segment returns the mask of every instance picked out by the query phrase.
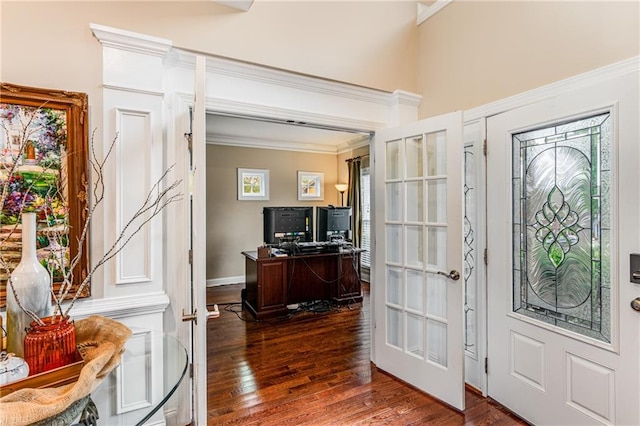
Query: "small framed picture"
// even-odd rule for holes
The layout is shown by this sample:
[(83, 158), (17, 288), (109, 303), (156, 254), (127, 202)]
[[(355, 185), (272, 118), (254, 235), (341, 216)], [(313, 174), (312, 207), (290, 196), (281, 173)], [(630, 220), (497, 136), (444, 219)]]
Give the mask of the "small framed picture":
[(238, 200), (269, 200), (269, 170), (263, 169), (250, 169), (238, 168), (237, 170)]
[(315, 200), (324, 200), (324, 173), (298, 171), (298, 201)]

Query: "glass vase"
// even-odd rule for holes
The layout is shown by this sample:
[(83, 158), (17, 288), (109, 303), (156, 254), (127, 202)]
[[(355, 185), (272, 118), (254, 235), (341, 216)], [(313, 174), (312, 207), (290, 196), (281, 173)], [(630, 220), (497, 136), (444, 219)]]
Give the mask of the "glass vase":
[[(12, 272), (10, 277), (11, 285), (7, 285), (6, 297), (7, 317), (7, 352), (12, 353), (19, 357), (24, 358), (23, 346), (25, 334), (25, 330), (33, 320), (24, 310), (32, 311), (38, 318), (49, 317), (52, 313), (50, 281), (50, 276), (48, 272), (39, 262), (36, 255), (36, 213), (22, 213), (22, 253), (20, 262)], [(23, 307), (19, 307), (18, 301)]]
[(34, 321), (31, 323), (30, 327), (27, 331), (24, 341), (25, 360), (29, 367), (30, 375), (39, 373), (61, 367), (75, 362), (76, 340), (75, 325), (68, 317), (56, 316), (49, 316), (41, 319), (45, 325), (41, 325)]

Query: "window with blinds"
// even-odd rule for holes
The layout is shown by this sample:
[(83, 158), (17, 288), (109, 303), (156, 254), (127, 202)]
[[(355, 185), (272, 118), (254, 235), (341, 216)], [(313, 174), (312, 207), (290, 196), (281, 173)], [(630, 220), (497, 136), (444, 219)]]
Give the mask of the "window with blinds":
[(371, 217), (370, 210), (371, 212), (370, 199), (371, 201), (370, 192), (370, 167), (361, 167), (361, 177), (360, 181), (361, 187), (362, 215), (362, 233), (361, 248), (365, 250), (361, 255), (361, 264), (363, 267), (370, 268), (371, 262)]

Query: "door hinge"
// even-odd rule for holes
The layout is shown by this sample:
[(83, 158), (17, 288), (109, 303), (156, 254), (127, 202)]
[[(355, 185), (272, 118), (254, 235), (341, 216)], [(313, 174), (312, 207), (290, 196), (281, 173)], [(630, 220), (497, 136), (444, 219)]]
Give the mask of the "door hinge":
[(488, 265), (488, 250), (486, 247), (484, 250), (483, 259), (485, 266)]
[(488, 358), (487, 356), (484, 360), (484, 366), (485, 374), (488, 374)]
[(483, 155), (486, 156), (487, 156), (487, 141), (486, 137), (483, 141)]
[(193, 378), (194, 376), (194, 370), (193, 363), (190, 363), (189, 366), (189, 378)]
[(193, 134), (191, 133), (185, 133), (185, 138), (187, 139), (187, 143), (189, 152), (191, 152), (193, 148)]
[(190, 265), (193, 264), (193, 250), (191, 249), (189, 249), (188, 254), (188, 261)]

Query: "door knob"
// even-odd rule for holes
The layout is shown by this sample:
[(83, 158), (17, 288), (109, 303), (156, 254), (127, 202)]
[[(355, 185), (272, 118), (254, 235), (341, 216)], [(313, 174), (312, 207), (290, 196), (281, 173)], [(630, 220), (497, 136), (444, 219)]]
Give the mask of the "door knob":
[(448, 273), (442, 271), (438, 271), (437, 274), (445, 276), (455, 281), (459, 280), (460, 276), (460, 274), (459, 272), (455, 270), (452, 270)]
[(640, 311), (640, 297), (636, 297), (638, 298), (633, 299), (630, 304), (633, 310), (634, 309), (636, 311)]

